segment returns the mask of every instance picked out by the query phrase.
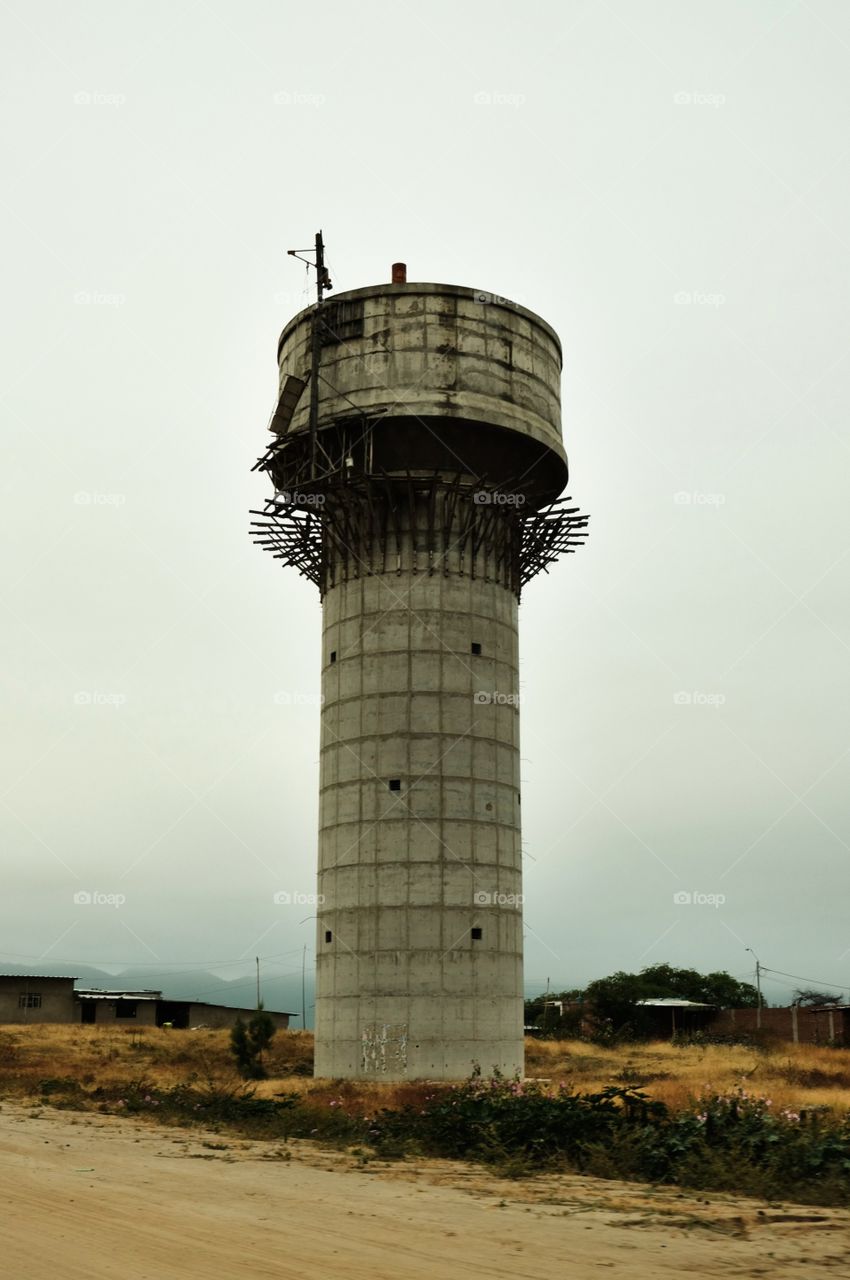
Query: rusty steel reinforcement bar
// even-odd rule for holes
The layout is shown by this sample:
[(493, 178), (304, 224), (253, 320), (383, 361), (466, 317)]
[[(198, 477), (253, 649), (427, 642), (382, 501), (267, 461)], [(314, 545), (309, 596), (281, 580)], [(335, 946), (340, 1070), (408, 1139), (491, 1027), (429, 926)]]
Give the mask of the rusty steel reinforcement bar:
[[(251, 538), (287, 566), (292, 566), (319, 588), (321, 594), (337, 582), (409, 567), (414, 573), (457, 573), (501, 582), (519, 597), (523, 586), (562, 556), (574, 552), (586, 539), (589, 518), (567, 504), (570, 498), (559, 499), (541, 511), (525, 512), (520, 505), (501, 506), (479, 499), (483, 489), (477, 488), (478, 502), (469, 487), (440, 476), (407, 476), (372, 476), (369, 483), (310, 486), (269, 499), (264, 510), (250, 512), (259, 518), (251, 522)], [(391, 546), (395, 565), (386, 555)]]

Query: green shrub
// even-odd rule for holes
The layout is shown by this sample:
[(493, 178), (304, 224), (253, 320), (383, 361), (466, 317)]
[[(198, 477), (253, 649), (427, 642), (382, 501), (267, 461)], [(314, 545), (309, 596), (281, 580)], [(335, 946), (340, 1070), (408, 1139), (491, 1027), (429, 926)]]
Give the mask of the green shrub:
[(231, 1031), (231, 1050), (239, 1070), (244, 1079), (266, 1079), (267, 1073), (262, 1056), (270, 1045), (276, 1030), (273, 1020), (260, 1003), (255, 1013), (246, 1024), (239, 1015)]
[(707, 1094), (677, 1113), (630, 1085), (612, 1086), (595, 1093), (575, 1093), (564, 1085), (549, 1091), (543, 1084), (496, 1076), (488, 1080), (477, 1076), (461, 1084), (411, 1087), (406, 1104), (371, 1115), (362, 1113), (366, 1095), (342, 1081), (335, 1097), (309, 1092), (259, 1099), (249, 1084), (222, 1085), (193, 1078), (174, 1088), (160, 1090), (141, 1077), (115, 1097), (115, 1090), (82, 1091), (72, 1079), (43, 1080), (42, 1097), (56, 1105), (80, 1105), (83, 1098), (100, 1099), (104, 1109), (151, 1115), (172, 1123), (225, 1128), (249, 1137), (276, 1140), (301, 1137), (373, 1151), (385, 1158), (425, 1155), (481, 1162), (512, 1178), (549, 1170), (570, 1169), (599, 1176), (749, 1194), (816, 1204), (850, 1205), (850, 1118), (823, 1109), (795, 1110), (774, 1108), (769, 1098), (739, 1089), (723, 1094)]
[(689, 1110), (674, 1114), (636, 1089), (611, 1087), (594, 1094), (574, 1094), (562, 1086), (554, 1095), (535, 1083), (495, 1079), (475, 1080), (434, 1094), (420, 1107), (379, 1113), (368, 1134), (378, 1151), (406, 1149), (436, 1155), (528, 1169), (565, 1168), (606, 1176), (785, 1197), (818, 1203), (850, 1203), (850, 1122), (819, 1111), (774, 1113), (769, 1100), (743, 1091), (703, 1097)]

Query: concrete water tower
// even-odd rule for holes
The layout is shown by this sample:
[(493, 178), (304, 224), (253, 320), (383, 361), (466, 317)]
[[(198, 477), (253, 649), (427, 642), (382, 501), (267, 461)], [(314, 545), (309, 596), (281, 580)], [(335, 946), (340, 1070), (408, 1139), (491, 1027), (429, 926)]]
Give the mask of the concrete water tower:
[(280, 394), (270, 425), (272, 443), (256, 466), (268, 472), (276, 491), (253, 525), (254, 539), (317, 585), (323, 606), (320, 805), (318, 875), (315, 1075), (325, 1077), (463, 1079), (479, 1064), (483, 1073), (523, 1071), (521, 814), (517, 607), (523, 585), (582, 540), (587, 519), (558, 499), (569, 475), (560, 426), (561, 347), (553, 329), (536, 314), (506, 299), (455, 285), (407, 282), (403, 264), (393, 266), (392, 282), (323, 297), (329, 286), (320, 234), (316, 239), (318, 301), (286, 324), (278, 345)]

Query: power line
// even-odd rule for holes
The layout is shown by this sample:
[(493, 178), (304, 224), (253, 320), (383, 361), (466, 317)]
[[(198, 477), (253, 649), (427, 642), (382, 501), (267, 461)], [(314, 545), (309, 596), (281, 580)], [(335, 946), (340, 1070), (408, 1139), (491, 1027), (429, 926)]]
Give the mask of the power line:
[[(203, 989), (195, 992), (196, 998), (209, 994), (217, 994), (221, 996), (229, 995), (233, 991), (239, 990), (247, 986), (254, 986), (256, 981), (255, 976), (243, 981), (228, 983), (226, 990), (222, 991), (221, 987)], [(276, 975), (270, 978), (265, 974), (264, 980), (268, 985), (285, 977), (300, 975), (300, 969), (286, 971), (282, 974)]]
[(804, 977), (800, 975), (795, 975), (772, 969), (762, 965), (761, 968), (763, 972), (771, 973), (792, 978), (798, 981), (815, 983), (826, 986), (834, 987), (841, 991), (845, 990), (850, 991), (850, 985), (846, 984), (839, 984), (831, 981), (820, 979), (813, 979), (809, 977)]
[[(120, 966), (161, 970), (169, 966), (177, 966), (175, 972), (179, 974), (186, 969), (216, 967), (232, 967), (251, 964), (251, 957), (227, 960), (187, 961), (166, 960), (155, 962), (143, 962), (132, 960), (104, 959), (96, 960), (65, 959), (25, 953), (4, 952), (0, 952), (2, 958), (34, 960), (44, 965), (57, 964), (72, 966), (109, 967)], [(298, 947), (287, 951), (260, 957), (263, 963), (300, 953), (302, 948)]]

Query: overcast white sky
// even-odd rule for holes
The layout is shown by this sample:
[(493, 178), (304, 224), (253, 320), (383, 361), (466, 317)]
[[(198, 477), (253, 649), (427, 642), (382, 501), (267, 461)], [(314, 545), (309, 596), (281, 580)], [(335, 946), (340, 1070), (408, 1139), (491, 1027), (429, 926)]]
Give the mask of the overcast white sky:
[[(267, 491), (251, 469), (275, 397), (277, 333), (307, 300), (305, 269), (285, 255), (323, 229), (337, 289), (386, 281), (393, 260), (407, 260), (410, 279), (469, 285), (514, 298), (552, 322), (565, 344), (563, 399), (572, 496), (593, 518), (589, 545), (527, 588), (521, 615), (528, 990), (563, 986), (660, 961), (751, 976), (750, 946), (773, 969), (850, 986), (848, 739), (848, 265), (850, 261), (850, 7), (841, 0), (561, 0), (557, 3), (326, 3), (318, 8), (279, 2), (7, 3), (2, 7), (2, 373), (4, 566), (3, 963), (183, 963), (266, 957), (270, 972), (296, 968), (315, 931), (311, 906), (274, 906), (274, 892), (313, 893), (316, 838), (320, 609), (316, 591), (250, 544), (247, 512)], [(74, 903), (78, 892), (124, 895), (122, 906)], [(773, 1001), (800, 984), (787, 977), (766, 986)], [(279, 691), (304, 696), (305, 705), (281, 705)]]

